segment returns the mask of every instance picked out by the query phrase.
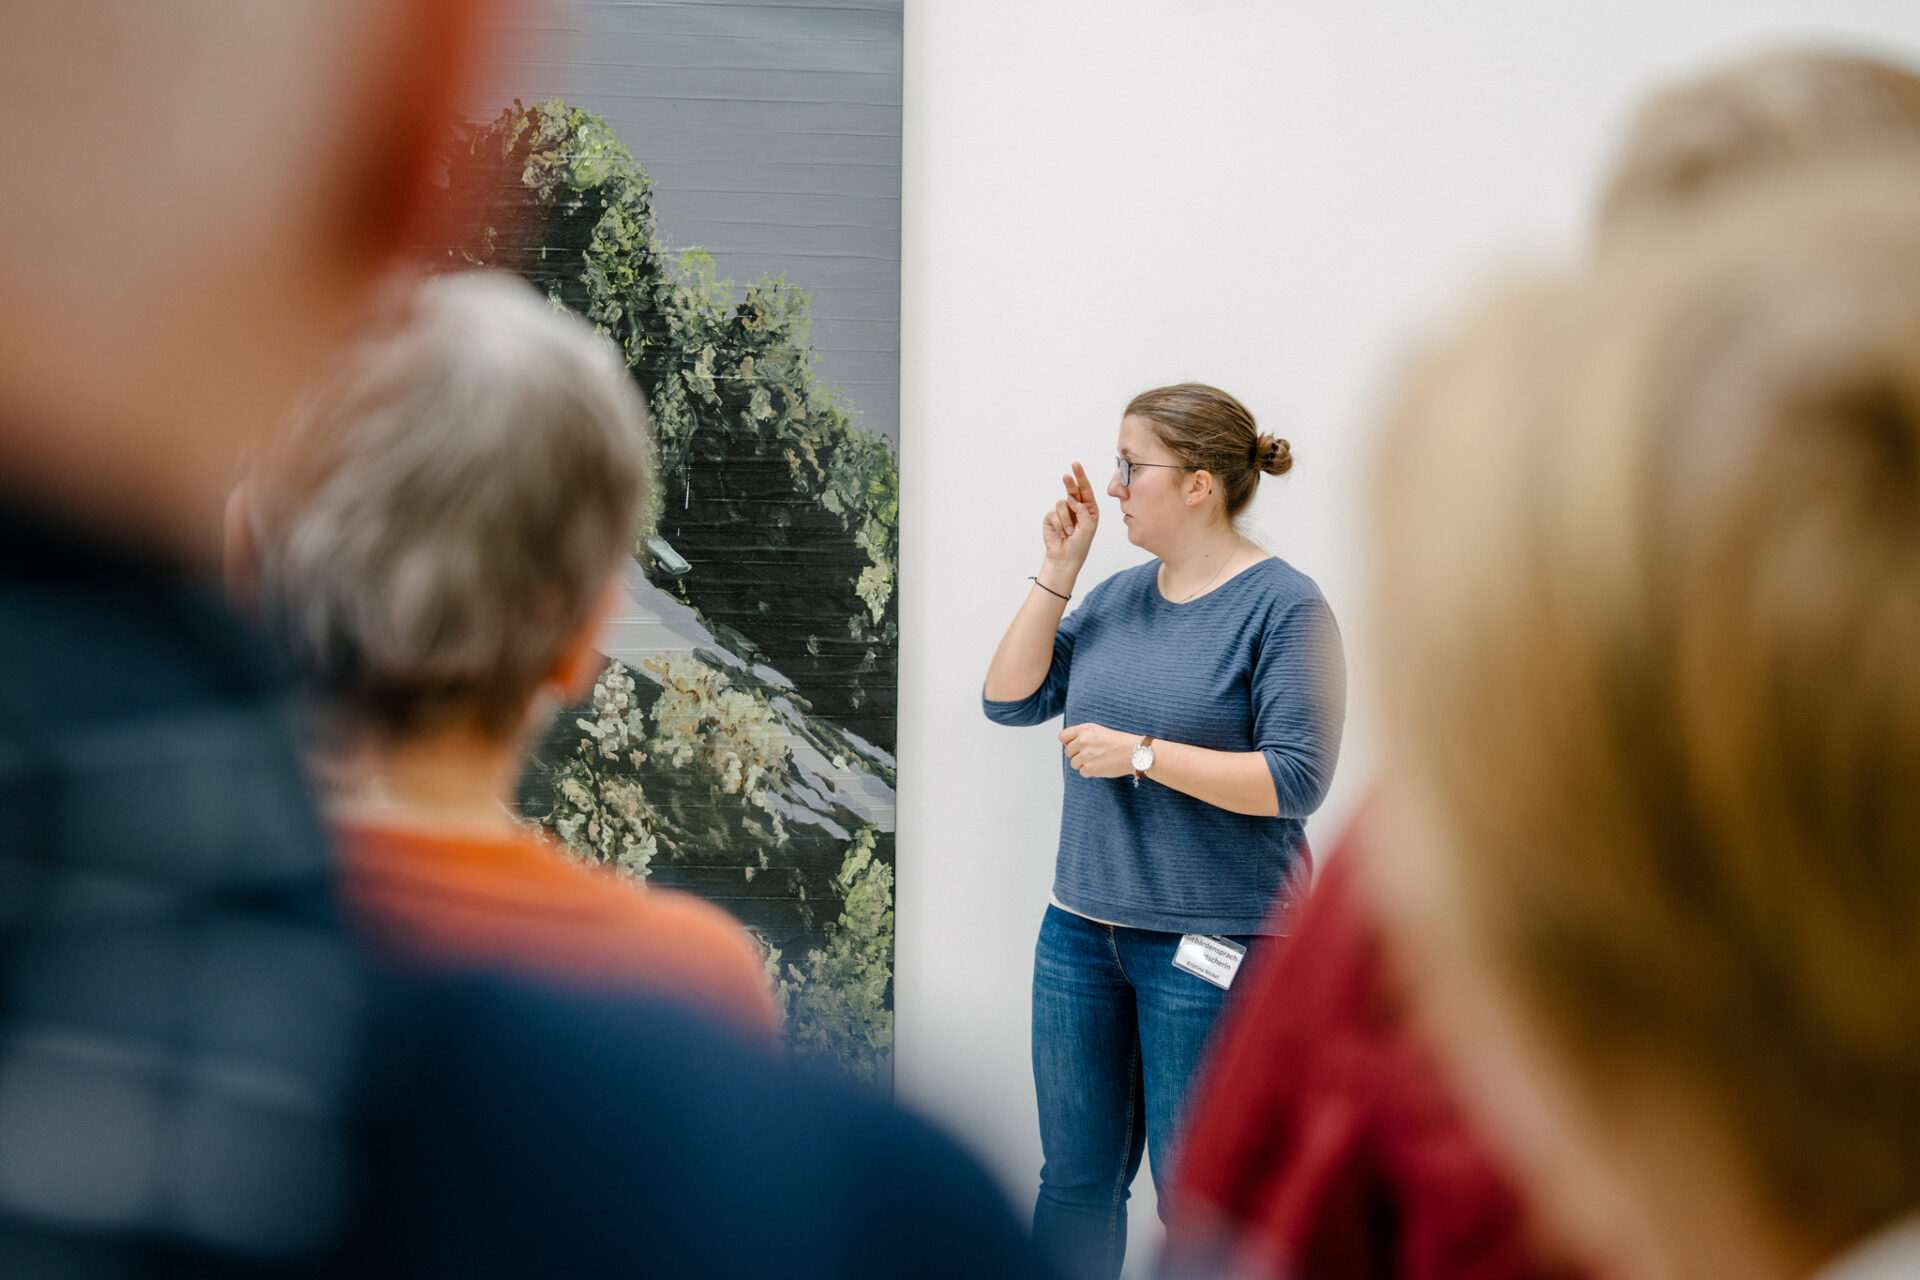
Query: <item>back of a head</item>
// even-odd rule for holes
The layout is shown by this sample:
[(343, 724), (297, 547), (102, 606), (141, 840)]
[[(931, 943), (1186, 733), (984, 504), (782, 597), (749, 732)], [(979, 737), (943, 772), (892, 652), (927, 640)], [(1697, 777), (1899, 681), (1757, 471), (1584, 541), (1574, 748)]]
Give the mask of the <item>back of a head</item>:
[(1885, 162), (1806, 166), (1730, 190), (1684, 225), (1592, 264), (1584, 275), (1517, 289), (1483, 312), (1412, 384), (1386, 453), (1378, 499), (1383, 695), (1411, 815), (1401, 859), (1417, 912), (1494, 977), (1604, 1114), (1652, 1080), (1679, 1090), (1725, 1149), (1767, 1219), (1812, 1250), (1832, 1249), (1920, 1203), (1920, 632), (1920, 166)]
[(0, 20), (0, 284), (0, 483), (58, 510), (199, 556), (215, 550), (217, 493), (246, 435), (274, 414), (355, 321), (370, 288), (402, 252), (432, 181), (432, 151), (472, 64), (474, 25), (488, 4), (417, 0), (192, 0), (188, 3), (128, 4), (112, 0), (7, 0)]
[(610, 345), (578, 317), (557, 311), (522, 281), (479, 271), (441, 278), (422, 286), (399, 322), (362, 340), (304, 397), (287, 425), (264, 446), (246, 485), (258, 561), (261, 617), (308, 687), (349, 728), (395, 738), (454, 724), (503, 739), (515, 732), (544, 676), (590, 614), (640, 529), (650, 424), (640, 391)]
[(1849, 53), (1795, 50), (1754, 57), (1672, 87), (1650, 99), (1636, 115), (1602, 190), (1597, 228), (1602, 241), (1685, 210), (1729, 185), (1798, 163), (1846, 158), (1885, 149), (1920, 146), (1920, 75), (1890, 61)]

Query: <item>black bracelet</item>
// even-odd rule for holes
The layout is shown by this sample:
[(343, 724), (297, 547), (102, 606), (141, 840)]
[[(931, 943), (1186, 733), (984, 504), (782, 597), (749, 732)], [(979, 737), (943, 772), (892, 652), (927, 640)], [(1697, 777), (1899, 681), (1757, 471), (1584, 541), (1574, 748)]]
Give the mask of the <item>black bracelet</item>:
[(1053, 590), (1042, 583), (1039, 583), (1037, 576), (1030, 576), (1029, 580), (1044, 591), (1059, 598), (1064, 601), (1070, 601), (1071, 597)]

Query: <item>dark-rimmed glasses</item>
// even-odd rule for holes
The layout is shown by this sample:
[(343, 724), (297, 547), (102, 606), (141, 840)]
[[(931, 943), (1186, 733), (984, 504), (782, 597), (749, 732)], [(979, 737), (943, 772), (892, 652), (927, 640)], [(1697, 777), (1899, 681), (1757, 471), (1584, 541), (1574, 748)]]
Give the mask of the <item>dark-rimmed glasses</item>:
[(1194, 468), (1174, 464), (1152, 464), (1137, 462), (1117, 456), (1113, 459), (1123, 487), (1131, 488), (1134, 470), (1144, 468), (1153, 468), (1189, 470)]

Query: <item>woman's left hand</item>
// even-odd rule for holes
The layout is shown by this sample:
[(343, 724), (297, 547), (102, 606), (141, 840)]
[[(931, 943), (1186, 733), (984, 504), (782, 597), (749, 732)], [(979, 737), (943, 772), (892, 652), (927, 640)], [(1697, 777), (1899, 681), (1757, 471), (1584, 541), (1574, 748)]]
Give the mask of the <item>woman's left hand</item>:
[(1060, 732), (1059, 739), (1070, 764), (1083, 778), (1116, 778), (1132, 775), (1131, 753), (1141, 740), (1138, 735), (1125, 734), (1094, 723), (1085, 723), (1066, 727)]

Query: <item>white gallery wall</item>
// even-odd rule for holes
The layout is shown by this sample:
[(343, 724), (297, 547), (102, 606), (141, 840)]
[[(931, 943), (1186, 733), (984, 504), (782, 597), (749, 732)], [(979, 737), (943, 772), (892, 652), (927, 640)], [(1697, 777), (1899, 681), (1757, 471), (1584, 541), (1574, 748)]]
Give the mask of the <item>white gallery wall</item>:
[[(984, 666), (1040, 562), (1039, 520), (1073, 459), (1105, 485), (1121, 406), (1143, 387), (1195, 378), (1230, 389), (1295, 450), (1294, 474), (1265, 482), (1249, 525), (1254, 538), (1318, 580), (1341, 622), (1352, 672), (1345, 746), (1333, 795), (1308, 832), (1324, 852), (1362, 797), (1379, 753), (1367, 649), (1366, 490), (1378, 405), (1421, 334), (1488, 273), (1572, 251), (1583, 237), (1588, 202), (1630, 105), (1654, 85), (1740, 52), (1806, 38), (1920, 60), (1920, 4), (1912, 0), (1468, 0), (1310, 4), (1262, 0), (908, 0), (905, 45), (900, 779), (896, 1076), (900, 1098), (943, 1119), (988, 1160), (1026, 1212), (1040, 1161), (1028, 1063), (1028, 991), (1033, 943), (1050, 884), (1061, 784), (1054, 730), (991, 726), (978, 709)], [(1115, 517), (1103, 525), (1081, 588), (1142, 558)], [(1136, 1190), (1133, 1275), (1157, 1231), (1144, 1169)]]

